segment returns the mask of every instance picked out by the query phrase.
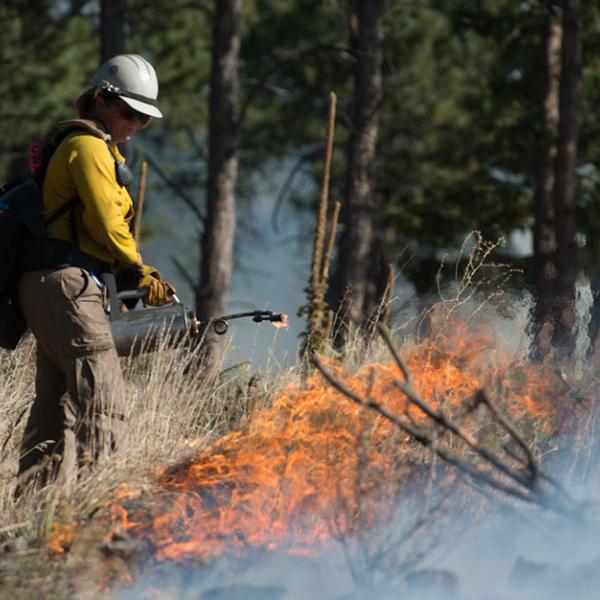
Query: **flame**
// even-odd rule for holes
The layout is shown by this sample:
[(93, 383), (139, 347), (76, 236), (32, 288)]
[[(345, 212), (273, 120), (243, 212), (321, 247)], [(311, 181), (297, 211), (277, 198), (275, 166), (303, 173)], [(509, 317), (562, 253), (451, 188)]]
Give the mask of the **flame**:
[[(430, 462), (429, 452), (418, 452), (415, 443), (388, 421), (347, 399), (315, 373), (303, 383), (286, 387), (269, 408), (254, 412), (242, 428), (223, 437), (212, 446), (163, 472), (157, 480), (163, 491), (160, 501), (141, 509), (138, 497), (134, 509), (129, 501), (134, 492), (123, 488), (110, 506), (112, 528), (149, 541), (156, 560), (209, 562), (226, 553), (239, 554), (252, 550), (272, 551), (279, 548), (299, 555), (315, 555), (337, 534), (386, 523), (388, 512), (384, 509), (405, 495), (416, 465)], [(514, 358), (485, 335), (471, 336), (457, 324), (450, 335), (402, 350), (415, 391), (434, 408), (441, 408), (455, 419), (469, 419), (468, 400), (484, 386), (510, 418), (548, 437), (560, 429), (568, 418), (576, 419), (576, 409), (560, 410), (557, 398), (565, 395), (565, 382), (556, 372), (543, 366), (514, 363)], [(364, 366), (354, 373), (345, 373), (342, 367), (330, 361), (329, 368), (353, 391), (368, 399), (375, 399), (392, 412), (422, 425), (427, 419), (423, 412), (408, 401), (395, 382), (403, 379), (398, 365), (391, 359)], [(369, 497), (369, 510), (363, 510), (361, 498)], [(61, 547), (59, 536), (52, 544)]]
[(282, 328), (287, 329), (289, 326), (289, 322), (288, 315), (286, 314), (281, 314), (281, 320), (279, 321), (271, 321), (272, 325), (276, 328)]
[(77, 527), (77, 523), (73, 521), (65, 524), (61, 523), (53, 523), (52, 529), (49, 536), (48, 548), (51, 555), (60, 555), (65, 553), (70, 547), (75, 538)]
[[(347, 399), (323, 381), (319, 374), (313, 374), (302, 386), (289, 385), (269, 408), (255, 413), (241, 430), (228, 434), (211, 447), (160, 475), (159, 484), (170, 493), (171, 503), (149, 518), (138, 518), (135, 524), (120, 523), (134, 535), (150, 540), (157, 560), (210, 560), (225, 553), (241, 553), (249, 549), (273, 550), (281, 547), (295, 554), (314, 554), (332, 538), (332, 517), (344, 506), (342, 527), (351, 531), (359, 517), (372, 523), (385, 518), (385, 511), (374, 510), (371, 515), (359, 514), (356, 498), (359, 480), (361, 493), (371, 493), (380, 507), (392, 498), (415, 465), (410, 458), (411, 442), (393, 425)], [(416, 392), (434, 407), (443, 407), (449, 414), (460, 415), (466, 402), (476, 391), (495, 382), (494, 392), (502, 401), (504, 410), (516, 418), (543, 419), (543, 431), (550, 434), (559, 427), (554, 420), (556, 381), (545, 372), (536, 372), (533, 367), (516, 367), (486, 337), (473, 340), (454, 336), (429, 345), (411, 348), (406, 359)], [(329, 365), (351, 390), (367, 398), (375, 398), (394, 413), (422, 423), (426, 418), (422, 411), (410, 403), (394, 383), (403, 377), (393, 360), (367, 365), (354, 374), (344, 374), (340, 366)]]

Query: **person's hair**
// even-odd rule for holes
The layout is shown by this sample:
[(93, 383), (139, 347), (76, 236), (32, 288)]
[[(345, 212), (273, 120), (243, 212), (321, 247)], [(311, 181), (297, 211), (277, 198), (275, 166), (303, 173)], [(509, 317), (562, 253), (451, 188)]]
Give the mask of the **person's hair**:
[(96, 111), (96, 98), (99, 96), (109, 101), (115, 101), (119, 98), (116, 94), (103, 90), (99, 92), (97, 87), (92, 87), (80, 95), (76, 102), (75, 106), (80, 118), (85, 119), (93, 119), (97, 116)]
[(75, 105), (80, 118), (85, 119), (91, 119), (95, 113), (96, 87), (87, 90), (79, 96), (77, 100)]

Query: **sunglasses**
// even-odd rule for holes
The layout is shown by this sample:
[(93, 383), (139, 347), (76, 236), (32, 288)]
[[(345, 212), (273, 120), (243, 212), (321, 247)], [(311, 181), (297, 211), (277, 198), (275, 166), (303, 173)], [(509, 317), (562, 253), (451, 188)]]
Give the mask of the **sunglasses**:
[(137, 118), (141, 126), (145, 125), (149, 122), (151, 117), (137, 111), (121, 101), (117, 104), (121, 118), (131, 121)]

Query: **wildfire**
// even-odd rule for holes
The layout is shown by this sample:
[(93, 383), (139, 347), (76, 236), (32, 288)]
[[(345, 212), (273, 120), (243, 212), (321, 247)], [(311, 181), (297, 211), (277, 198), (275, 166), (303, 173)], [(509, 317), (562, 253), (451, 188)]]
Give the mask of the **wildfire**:
[[(331, 540), (333, 516), (337, 527), (347, 532), (385, 518), (386, 512), (378, 509), (366, 514), (359, 509), (360, 496), (381, 507), (398, 495), (403, 482), (418, 461), (413, 443), (389, 422), (350, 402), (315, 373), (301, 386), (288, 386), (268, 409), (254, 413), (242, 430), (229, 434), (208, 449), (163, 473), (158, 482), (169, 494), (171, 501), (149, 519), (119, 513), (121, 524), (134, 536), (150, 540), (157, 560), (209, 561), (225, 553), (241, 553), (249, 549), (273, 550), (281, 547), (292, 553), (307, 554), (318, 552), (320, 546)], [(552, 432), (558, 426), (553, 422), (556, 381), (546, 373), (535, 373), (531, 368), (515, 367), (484, 338), (468, 342), (456, 338), (436, 340), (436, 344), (412, 348), (405, 358), (416, 391), (432, 405), (458, 415), (475, 391), (494, 382), (494, 390), (505, 410), (515, 418), (543, 419), (545, 432)], [(331, 366), (350, 389), (366, 398), (375, 398), (393, 412), (418, 422), (426, 419), (423, 413), (408, 401), (394, 382), (402, 377), (398, 367), (392, 360), (365, 366), (354, 374), (343, 374), (341, 367)]]
[(74, 521), (68, 524), (54, 523), (50, 536), (50, 540), (48, 544), (48, 548), (51, 554), (59, 555), (64, 553), (65, 551), (70, 545), (75, 535), (77, 525)]
[[(221, 555), (280, 549), (300, 555), (315, 555), (336, 536), (348, 537), (355, 531), (388, 525), (389, 509), (411, 493), (410, 484), (419, 468), (431, 462), (431, 455), (384, 418), (350, 401), (315, 373), (303, 383), (286, 387), (269, 408), (253, 412), (240, 430), (228, 434), (206, 450), (163, 472), (157, 482), (163, 490), (159, 501), (143, 503), (143, 498), (124, 488), (109, 507), (112, 532), (148, 542), (155, 560), (209, 563)], [(403, 358), (412, 377), (414, 390), (432, 406), (463, 422), (478, 418), (469, 412), (469, 401), (483, 386), (505, 413), (523, 429), (548, 437), (564, 425), (566, 418), (577, 419), (572, 402), (568, 411), (561, 410), (557, 397), (565, 397), (565, 383), (557, 373), (544, 367), (513, 363), (510, 356), (484, 336), (468, 337), (456, 326), (449, 337), (439, 336), (430, 342), (403, 349)], [(394, 360), (383, 360), (349, 374), (330, 360), (328, 366), (349, 389), (365, 398), (375, 400), (394, 413), (424, 427), (428, 417), (409, 401), (395, 383), (403, 378)], [(51, 546), (59, 553), (71, 540), (74, 528), (57, 529)], [(471, 430), (488, 435), (482, 426)]]

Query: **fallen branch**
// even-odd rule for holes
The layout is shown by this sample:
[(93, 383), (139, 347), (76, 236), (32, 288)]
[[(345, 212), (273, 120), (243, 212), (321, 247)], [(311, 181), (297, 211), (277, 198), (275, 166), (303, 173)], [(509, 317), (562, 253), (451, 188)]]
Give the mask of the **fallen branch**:
[[(579, 508), (558, 482), (542, 472), (530, 448), (514, 426), (482, 388), (476, 393), (474, 406), (485, 405), (493, 418), (519, 447), (525, 456), (521, 456), (506, 444), (501, 449), (506, 453), (505, 457), (481, 445), (469, 432), (439, 409), (435, 409), (421, 398), (412, 387), (412, 377), (395, 346), (387, 329), (380, 323), (378, 329), (404, 378), (405, 383), (395, 379), (394, 385), (405, 395), (409, 403), (418, 407), (430, 421), (440, 428), (442, 433), (451, 434), (473, 452), (480, 464), (475, 464), (456, 453), (441, 447), (431, 434), (406, 414), (401, 417), (393, 413), (377, 401), (363, 397), (349, 389), (327, 369), (317, 356), (312, 357), (313, 363), (332, 387), (354, 402), (379, 414), (407, 434), (416, 442), (429, 449), (447, 463), (455, 467), (474, 481), (523, 501), (566, 513), (579, 514)], [(506, 455), (512, 460), (513, 464), (507, 461)]]
[(425, 447), (429, 448), (444, 461), (462, 470), (475, 480), (489, 485), (506, 493), (525, 501), (536, 502), (527, 493), (492, 477), (486, 472), (470, 465), (462, 459), (455, 455), (436, 445), (427, 433), (404, 421), (389, 411), (379, 403), (372, 400), (367, 400), (356, 394), (348, 388), (331, 373), (327, 369), (315, 354), (311, 359), (313, 363), (330, 384), (348, 398), (360, 405), (376, 412), (394, 424), (416, 441)]

